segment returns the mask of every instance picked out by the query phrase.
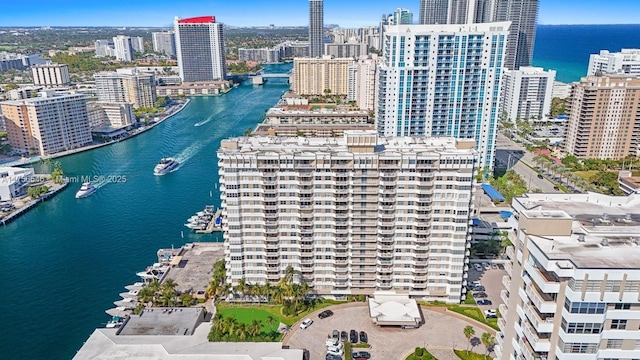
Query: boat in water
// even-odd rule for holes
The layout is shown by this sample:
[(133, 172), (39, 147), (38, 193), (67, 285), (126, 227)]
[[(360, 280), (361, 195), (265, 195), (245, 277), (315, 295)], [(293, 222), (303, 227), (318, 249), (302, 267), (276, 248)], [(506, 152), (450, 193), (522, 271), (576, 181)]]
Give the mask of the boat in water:
[(177, 170), (180, 164), (173, 158), (162, 158), (160, 162), (154, 167), (154, 175), (159, 176), (164, 175), (173, 171)]
[(97, 189), (89, 182), (85, 182), (78, 191), (75, 196), (77, 200), (78, 199), (85, 198), (93, 194)]

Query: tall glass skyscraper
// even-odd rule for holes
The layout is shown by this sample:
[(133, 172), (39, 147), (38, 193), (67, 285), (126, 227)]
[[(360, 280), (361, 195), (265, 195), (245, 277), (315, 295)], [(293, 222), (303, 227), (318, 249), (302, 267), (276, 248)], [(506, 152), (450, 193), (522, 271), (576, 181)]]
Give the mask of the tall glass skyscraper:
[(323, 10), (323, 0), (309, 0), (310, 17), (309, 24), (309, 40), (310, 52), (309, 50), (310, 57), (319, 57), (323, 55), (323, 37), (324, 33)]
[(383, 53), (383, 64), (380, 68), (379, 88), (377, 102), (377, 128), (380, 136), (445, 136), (475, 140), (480, 159), (480, 166), (492, 167), (498, 117), (501, 71), (503, 66), (509, 26), (508, 22), (456, 25), (398, 25), (385, 27)]
[(176, 17), (174, 22), (177, 59), (182, 82), (208, 81), (226, 79), (226, 59), (224, 41), (223, 27), (221, 23), (217, 23), (214, 16), (204, 16), (184, 19)]
[(539, 4), (539, 0), (421, 0), (420, 7), (420, 24), (456, 24), (510, 21), (511, 25), (504, 64), (507, 69), (516, 70), (522, 66), (530, 66), (532, 60)]

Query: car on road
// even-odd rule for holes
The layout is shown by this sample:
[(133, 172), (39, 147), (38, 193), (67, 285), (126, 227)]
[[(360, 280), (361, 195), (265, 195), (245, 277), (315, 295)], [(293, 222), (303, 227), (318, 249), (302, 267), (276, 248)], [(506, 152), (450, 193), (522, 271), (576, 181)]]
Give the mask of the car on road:
[(338, 340), (337, 339), (339, 338), (339, 331), (337, 330), (333, 330), (332, 335), (332, 339)]
[(348, 339), (348, 333), (345, 331), (341, 331), (340, 335), (341, 341), (347, 341)]
[(542, 174), (538, 174), (537, 177), (540, 179), (544, 179), (544, 176)]
[(362, 331), (360, 331), (359, 335), (359, 339), (361, 343), (367, 343), (368, 341), (368, 337), (366, 332)]
[(319, 313), (318, 317), (321, 319), (323, 319), (332, 316), (334, 313), (330, 310), (326, 310)]
[(308, 318), (307, 317), (300, 325), (300, 329), (304, 329), (303, 330), (309, 327), (313, 322), (314, 321)]
[(477, 301), (477, 305), (492, 305), (492, 302), (491, 301), (486, 299), (482, 299)]
[(477, 293), (473, 293), (474, 298), (486, 298), (489, 296), (484, 292), (475, 292)]
[(371, 354), (369, 352), (363, 351), (359, 351), (361, 352), (354, 352), (352, 355), (353, 360), (369, 359), (371, 358)]
[(554, 188), (554, 190), (558, 191), (559, 189), (559, 187), (557, 186), (552, 187)]
[(356, 330), (351, 329), (353, 330), (350, 330), (350, 342), (353, 343), (357, 343), (358, 341), (358, 335), (356, 331)]
[(339, 355), (327, 352), (325, 359), (328, 360), (343, 360), (341, 355)]

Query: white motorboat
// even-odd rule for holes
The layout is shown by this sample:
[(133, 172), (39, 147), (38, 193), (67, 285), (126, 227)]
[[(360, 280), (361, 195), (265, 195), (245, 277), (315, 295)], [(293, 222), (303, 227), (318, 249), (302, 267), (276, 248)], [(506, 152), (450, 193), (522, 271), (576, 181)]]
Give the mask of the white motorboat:
[(94, 193), (97, 189), (89, 182), (84, 182), (81, 187), (75, 195), (76, 199), (86, 198), (87, 197)]
[(171, 158), (162, 158), (160, 162), (154, 167), (154, 175), (159, 176), (164, 175), (173, 171), (177, 170), (180, 164), (175, 159)]

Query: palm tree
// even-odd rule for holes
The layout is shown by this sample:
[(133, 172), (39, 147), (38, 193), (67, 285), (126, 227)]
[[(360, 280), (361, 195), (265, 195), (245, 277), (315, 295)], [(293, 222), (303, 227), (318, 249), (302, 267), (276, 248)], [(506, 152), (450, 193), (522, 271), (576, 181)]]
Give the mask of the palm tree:
[(489, 333), (484, 333), (482, 334), (481, 339), (482, 344), (485, 346), (486, 350), (485, 356), (488, 356), (489, 353), (491, 348), (495, 345), (495, 338)]
[(224, 333), (226, 323), (225, 322), (223, 317), (221, 313), (218, 312), (214, 315), (213, 320), (213, 326), (216, 332), (220, 334), (220, 333)]
[(467, 349), (467, 355), (469, 352), (469, 347), (471, 338), (475, 335), (475, 331), (473, 327), (469, 325), (470, 326), (466, 326), (463, 330), (464, 335), (467, 339), (468, 340)]
[(248, 328), (247, 324), (243, 323), (238, 323), (236, 327), (236, 336), (237, 334), (239, 338), (244, 341), (246, 338), (248, 330)]
[(243, 276), (238, 282), (238, 284), (234, 289), (234, 291), (243, 295), (243, 298), (247, 290), (247, 285), (246, 280)]
[(164, 291), (174, 291), (178, 284), (172, 279), (170, 278), (168, 278), (162, 283), (161, 288)]
[(262, 295), (266, 297), (268, 302), (269, 300), (270, 302), (271, 295), (273, 291), (273, 289), (272, 285), (268, 282), (266, 282), (262, 287)]
[(280, 286), (276, 287), (275, 287), (272, 292), (273, 299), (276, 304), (282, 304), (284, 303), (285, 295), (285, 290)]
[(205, 294), (207, 298), (211, 298), (217, 294), (219, 290), (220, 286), (219, 280), (212, 278), (209, 283), (209, 286), (206, 291)]
[(261, 333), (262, 329), (262, 325), (261, 322), (255, 319), (254, 319), (248, 328), (248, 333), (253, 337), (254, 337)]
[(266, 317), (265, 321), (268, 325), (273, 326), (276, 322), (277, 320), (271, 315), (270, 315)]
[(231, 317), (227, 317), (226, 319), (225, 317), (225, 330), (226, 328), (228, 334), (231, 335), (232, 335), (236, 332), (238, 325), (238, 323), (236, 319)]

